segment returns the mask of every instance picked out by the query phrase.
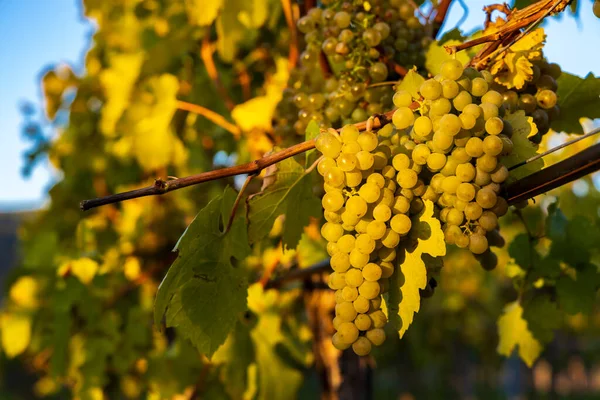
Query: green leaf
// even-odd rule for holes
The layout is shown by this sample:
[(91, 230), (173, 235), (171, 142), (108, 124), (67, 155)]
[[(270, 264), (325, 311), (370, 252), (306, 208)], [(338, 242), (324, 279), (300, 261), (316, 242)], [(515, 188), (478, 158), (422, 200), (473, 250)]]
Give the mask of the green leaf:
[[(305, 131), (305, 139), (306, 141), (314, 139), (319, 135), (320, 131), (320, 130), (319, 126), (317, 122), (313, 120), (311, 120), (308, 125)], [(310, 166), (309, 165), (309, 156), (317, 150), (315, 149), (311, 149), (306, 152), (306, 167)]]
[(563, 318), (562, 314), (558, 308), (556, 303), (552, 301), (548, 295), (535, 295), (532, 299), (524, 304), (523, 317), (527, 322), (527, 326), (535, 338), (542, 343), (547, 343), (551, 342), (554, 336), (554, 332), (560, 325)]
[(590, 313), (596, 301), (596, 292), (600, 283), (599, 275), (597, 271), (596, 266), (592, 264), (588, 264), (581, 270), (577, 271), (576, 280), (568, 276), (564, 276), (559, 279), (556, 284), (556, 290), (558, 295), (559, 303), (565, 311), (570, 314), (576, 314), (580, 312), (586, 313)]
[(232, 266), (232, 259), (243, 260), (250, 252), (246, 231), (244, 213), (238, 211), (229, 231), (224, 235), (220, 227), (227, 224), (237, 193), (228, 187), (222, 195), (212, 200), (205, 208), (201, 210), (182, 236), (176, 246), (178, 256), (159, 287), (155, 302), (154, 320), (157, 326), (166, 312), (166, 326), (179, 328), (179, 332), (191, 340), (200, 352), (210, 357), (225, 340), (237, 321), (238, 315), (246, 309), (247, 283), (245, 273), (241, 268)]
[(577, 76), (563, 72), (557, 81), (558, 87), (557, 94), (559, 99), (558, 104), (560, 111), (560, 118), (555, 119), (552, 123), (551, 128), (559, 132), (575, 133), (584, 134), (583, 129), (579, 119), (584, 118), (600, 118), (600, 77), (595, 77), (591, 72), (583, 79)]
[[(390, 279), (390, 290), (385, 304), (388, 318), (392, 327), (398, 332), (401, 339), (413, 320), (414, 314), (420, 310), (420, 289), (424, 289), (427, 284), (427, 266), (423, 259), (424, 255), (439, 257), (446, 254), (446, 246), (444, 240), (444, 235), (439, 220), (433, 216), (434, 204), (426, 199), (423, 211), (412, 219), (412, 228), (408, 239), (404, 239), (404, 245), (398, 248), (399, 255), (396, 269)], [(433, 264), (431, 259), (427, 257), (428, 264)]]
[[(513, 134), (511, 137), (513, 144), (513, 150), (511, 154), (501, 158), (501, 162), (509, 168), (536, 155), (537, 155), (537, 146), (527, 139), (537, 132), (537, 128), (533, 122), (532, 118), (525, 115), (524, 111), (520, 110), (515, 113), (507, 115), (503, 118), (510, 123), (513, 129)], [(514, 170), (510, 172), (510, 176), (515, 179), (519, 179), (538, 171), (544, 167), (544, 163), (542, 159), (538, 159)]]
[(510, 256), (514, 259), (516, 264), (517, 264), (524, 269), (528, 269), (533, 263), (533, 251), (529, 238), (527, 234), (518, 234), (513, 240), (510, 244), (508, 250)]
[(459, 28), (455, 28), (453, 29), (448, 31), (442, 35), (442, 36), (438, 41), (438, 43), (445, 44), (449, 41), (455, 41), (460, 43), (465, 42), (466, 38), (462, 33)]
[(238, 18), (241, 9), (244, 9), (244, 0), (223, 0), (223, 11), (217, 19), (216, 30), (217, 28), (217, 47), (220, 57), (226, 62), (232, 62), (238, 50), (238, 44), (244, 37), (244, 33), (246, 29), (243, 24)]
[(470, 61), (470, 58), (466, 52), (457, 52), (454, 56), (448, 53), (444, 47), (445, 46), (453, 46), (461, 44), (462, 42), (458, 40), (449, 40), (443, 43), (442, 40), (432, 43), (429, 47), (425, 57), (425, 65), (428, 71), (433, 75), (439, 75), (442, 63), (455, 58), (464, 65)]
[(207, 26), (212, 24), (215, 20), (224, 2), (223, 0), (185, 0), (186, 9), (190, 22), (193, 24), (201, 26)]
[(271, 229), (275, 220), (279, 215), (284, 214), (286, 218), (283, 233), (283, 244), (289, 248), (295, 248), (301, 236), (304, 227), (308, 225), (310, 216), (318, 217), (321, 212), (320, 202), (313, 193), (313, 180), (311, 174), (307, 174), (300, 164), (292, 158), (289, 158), (267, 169), (267, 174), (264, 179), (262, 191), (250, 197), (248, 201), (249, 238), (252, 243), (256, 243), (265, 237)]
[(415, 98), (420, 98), (419, 89), (421, 85), (425, 80), (423, 77), (416, 72), (416, 69), (411, 69), (402, 80), (398, 86), (396, 90), (404, 90), (408, 92)]
[(500, 317), (497, 324), (498, 328), (499, 341), (497, 349), (498, 353), (507, 357), (511, 355), (514, 349), (518, 346), (519, 357), (530, 367), (531, 367), (540, 354), (542, 350), (540, 343), (534, 338), (531, 331), (528, 326), (527, 322), (523, 317), (523, 309), (517, 300), (507, 305), (504, 310), (504, 314)]
[(256, 360), (258, 368), (259, 384), (259, 394), (258, 399), (291, 399), (296, 398), (296, 394), (303, 380), (303, 373), (292, 367), (284, 361), (280, 354), (280, 347), (285, 344), (286, 337), (283, 334), (281, 324), (281, 315), (271, 312), (267, 312), (260, 315), (258, 323), (251, 332), (251, 336), (254, 342), (256, 353)]
[(551, 240), (564, 240), (566, 233), (566, 229), (568, 224), (568, 220), (562, 212), (558, 207), (558, 202), (555, 202), (548, 206), (548, 215), (546, 219), (546, 224), (545, 228), (546, 234)]

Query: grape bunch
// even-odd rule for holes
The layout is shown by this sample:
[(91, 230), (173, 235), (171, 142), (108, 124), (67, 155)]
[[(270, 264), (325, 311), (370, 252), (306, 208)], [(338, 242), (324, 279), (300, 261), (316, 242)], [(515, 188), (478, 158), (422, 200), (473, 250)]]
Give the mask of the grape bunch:
[[(490, 88), (494, 77), (488, 72), (463, 67), (456, 59), (442, 63), (440, 74), (424, 82), (419, 89), (419, 96), (415, 98), (405, 91), (398, 91), (394, 97), (394, 103), (398, 107), (393, 116), (393, 122), (396, 128), (410, 134), (411, 160), (424, 168), (420, 178), (427, 184), (422, 198), (436, 203), (440, 208), (439, 218), (443, 223), (446, 243), (471, 250), (487, 270), (493, 268), (497, 262), (495, 255), (489, 249), (490, 240), (494, 244), (500, 241), (497, 230), (499, 217), (507, 212), (508, 204), (500, 194), (500, 186), (508, 177), (508, 170), (500, 161), (500, 157), (512, 152), (512, 126), (502, 118), (504, 111), (502, 94)], [(410, 107), (418, 103), (418, 114)]]
[[(301, 67), (293, 73), (278, 109), (278, 121), (276, 128), (282, 136), (294, 133), (303, 136), (309, 121), (316, 121), (323, 127), (338, 126), (366, 120), (369, 115), (381, 113), (392, 108), (393, 89), (390, 85), (372, 86), (370, 85), (400, 78), (393, 70), (393, 65), (409, 66), (422, 66), (424, 62), (424, 51), (431, 41), (424, 27), (415, 15), (414, 7), (407, 0), (375, 0), (370, 2), (356, 1), (322, 1), (323, 8), (313, 7), (297, 22), (298, 30), (303, 33), (306, 46), (300, 57)], [(331, 69), (332, 74), (326, 74), (327, 69)]]
[(505, 112), (512, 113), (518, 110), (523, 110), (527, 115), (531, 116), (538, 129), (538, 133), (529, 139), (535, 143), (540, 143), (543, 135), (549, 131), (551, 122), (559, 116), (560, 110), (557, 104), (558, 98), (556, 92), (557, 88), (557, 84), (556, 80), (560, 77), (562, 71), (559, 65), (554, 63), (549, 63), (544, 59), (533, 62), (533, 75), (531, 80), (520, 90), (506, 90), (504, 87), (497, 85), (493, 87), (503, 94)]
[(420, 211), (411, 200), (415, 199), (415, 191), (423, 192), (423, 183), (418, 180), (417, 172), (410, 167), (417, 167), (404, 153), (391, 158), (393, 145), (389, 139), (395, 130), (390, 123), (378, 132), (380, 137), (369, 131), (361, 133), (352, 125), (343, 126), (339, 135), (332, 129), (319, 135), (315, 146), (324, 155), (318, 166), (318, 171), (323, 176), (325, 193), (322, 200), (326, 222), (321, 231), (323, 237), (328, 241), (327, 250), (331, 257), (331, 266), (334, 272), (329, 276), (329, 287), (336, 291), (336, 304), (333, 325), (337, 332), (333, 336), (333, 344), (340, 350), (352, 347), (355, 353), (362, 356), (370, 353), (372, 345), (379, 346), (385, 339), (384, 327), (388, 319), (381, 309), (382, 296), (389, 288), (389, 277), (393, 274), (397, 248), (401, 239), (409, 233), (412, 223), (408, 213)]

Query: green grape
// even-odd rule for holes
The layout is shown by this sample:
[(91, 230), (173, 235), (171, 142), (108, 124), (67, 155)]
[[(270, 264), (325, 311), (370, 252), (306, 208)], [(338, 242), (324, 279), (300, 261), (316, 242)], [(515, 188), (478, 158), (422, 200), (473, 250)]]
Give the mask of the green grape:
[(370, 299), (368, 299), (361, 295), (359, 295), (357, 299), (353, 302), (353, 306), (355, 310), (357, 313), (361, 313), (363, 314), (368, 312), (370, 308)]
[(433, 128), (432, 123), (430, 118), (426, 116), (421, 116), (415, 119), (413, 129), (415, 133), (415, 134), (423, 138), (428, 136), (431, 132)]
[[(483, 150), (486, 155), (493, 156), (497, 156), (502, 152), (503, 148), (503, 143), (501, 139), (497, 136), (486, 136), (483, 141)], [(485, 169), (483, 169), (487, 172), (492, 172)]]
[(347, 272), (350, 267), (350, 262), (348, 254), (344, 252), (340, 251), (332, 256), (330, 260), (330, 264), (332, 268), (335, 272)]
[(335, 14), (333, 18), (334, 22), (337, 26), (338, 27), (342, 29), (346, 28), (350, 26), (351, 20), (351, 16), (348, 12), (342, 11), (340, 11)]
[(391, 208), (394, 202), (394, 192), (391, 188), (393, 188), (395, 191), (395, 184), (393, 181), (389, 180), (388, 182), (388, 186), (392, 187), (390, 188), (387, 187), (383, 189), (382, 194), (378, 200), (377, 201), (377, 205), (382, 204), (386, 205)]
[[(335, 333), (332, 337), (332, 343), (335, 348), (342, 351), (348, 349), (352, 346), (352, 343), (348, 343), (343, 341), (338, 333)], [(335, 329), (339, 329), (339, 326), (338, 328)]]
[(336, 163), (334, 159), (329, 157), (323, 156), (323, 157), (319, 162), (317, 166), (318, 171), (321, 176), (325, 176), (326, 172), (330, 169), (334, 167), (336, 167)]
[(478, 234), (472, 234), (469, 238), (469, 249), (472, 253), (477, 254), (481, 254), (485, 252), (488, 248), (488, 243), (487, 239), (484, 235)]
[(336, 243), (332, 242), (328, 242), (326, 248), (327, 251), (330, 256), (334, 256), (336, 254), (340, 252), (339, 248)]
[(525, 113), (529, 115), (530, 114), (535, 110), (537, 106), (537, 102), (535, 98), (535, 97), (530, 94), (522, 94), (519, 98), (519, 103), (518, 108), (525, 111)]
[(462, 248), (466, 248), (468, 247), (470, 242), (469, 238), (470, 237), (463, 233), (461, 233), (455, 237), (454, 243), (457, 247)]
[(477, 192), (476, 197), (476, 201), (481, 207), (485, 209), (489, 209), (493, 207), (496, 203), (497, 199), (497, 195), (491, 190), (486, 188), (482, 188)]
[(373, 217), (376, 221), (380, 221), (385, 222), (389, 220), (391, 216), (391, 211), (390, 207), (384, 204), (378, 204), (373, 210)]
[(441, 81), (442, 87), (442, 95), (445, 99), (449, 99), (449, 100), (454, 98), (458, 95), (459, 91), (459, 87), (457, 83), (453, 80), (447, 79), (445, 79)]
[(411, 163), (410, 158), (405, 154), (401, 153), (396, 155), (395, 155), (392, 161), (393, 168), (397, 171), (406, 170), (404, 169), (409, 169)]
[(342, 289), (346, 286), (345, 279), (345, 273), (342, 273), (334, 272), (329, 275), (329, 281), (328, 283), (330, 288), (334, 290), (341, 289)]
[(488, 134), (493, 135), (498, 135), (503, 131), (504, 125), (503, 121), (501, 118), (495, 117), (490, 117), (492, 118), (487, 119), (485, 123), (485, 129)]
[(445, 78), (450, 80), (455, 81), (459, 79), (463, 73), (463, 67), (459, 60), (454, 59), (452, 60), (448, 60), (442, 63), (440, 70), (441, 75)]
[(491, 118), (496, 117), (498, 117), (499, 113), (499, 109), (497, 108), (499, 107), (494, 104), (490, 103), (482, 103), (481, 102), (480, 107), (482, 111), (484, 120), (486, 121)]
[(516, 112), (518, 108), (519, 98), (518, 94), (514, 91), (507, 91), (503, 93), (503, 104), (505, 108), (508, 112), (512, 113)]
[(461, 230), (458, 226), (454, 225), (447, 225), (445, 229), (444, 228), (445, 241), (449, 244), (455, 244), (456, 238), (463, 234)]
[(410, 199), (409, 201), (406, 197), (399, 195), (401, 196), (396, 196), (393, 203), (391, 207), (393, 213), (396, 214), (404, 214), (408, 213), (410, 206)]
[(404, 214), (398, 214), (391, 218), (390, 225), (391, 229), (397, 233), (401, 235), (406, 235), (410, 231), (412, 224), (410, 218)]
[(365, 314), (358, 314), (354, 322), (354, 323), (359, 331), (366, 331), (371, 327), (372, 323), (371, 319)]
[[(364, 281), (363, 281), (361, 285), (358, 288), (359, 294), (363, 297), (368, 300), (376, 298), (379, 295), (380, 291), (380, 287), (378, 282)], [(362, 280), (362, 276), (361, 274), (361, 278)]]
[(491, 211), (484, 211), (478, 221), (480, 226), (487, 231), (492, 231), (498, 227), (498, 217)]
[(427, 165), (429, 169), (430, 170), (435, 172), (440, 170), (445, 166), (446, 162), (446, 157), (444, 154), (438, 153), (431, 153), (427, 158)]
[(327, 221), (327, 222), (340, 223), (341, 223), (341, 215), (336, 212), (333, 212), (325, 210), (324, 212), (324, 216)]
[(345, 172), (349, 172), (355, 169), (357, 165), (357, 161), (355, 156), (351, 154), (341, 154), (337, 159), (337, 167), (341, 170)]
[(464, 219), (464, 213), (455, 208), (451, 208), (448, 212), (447, 216), (446, 217), (446, 221), (448, 224), (453, 225), (460, 226)]
[(468, 221), (474, 221), (478, 220), (481, 216), (483, 212), (483, 210), (480, 205), (475, 202), (471, 202), (465, 206), (464, 214)]
[(346, 210), (341, 214), (341, 217), (343, 225), (344, 230), (352, 230), (352, 229), (359, 221), (361, 217), (351, 213)]
[(390, 165), (386, 165), (381, 171), (381, 173), (384, 177), (385, 179), (389, 180), (394, 178), (396, 174), (396, 173), (395, 169), (391, 166)]
[(325, 194), (322, 199), (322, 205), (325, 210), (335, 212), (342, 208), (344, 204), (344, 197), (341, 191), (337, 190), (338, 191), (333, 191)]
[(452, 103), (447, 99), (442, 97), (435, 100), (431, 101), (429, 115), (430, 117), (441, 116), (447, 114), (451, 111), (452, 107)]
[(300, 18), (297, 22), (297, 27), (299, 31), (303, 33), (307, 33), (315, 29), (314, 21), (310, 18), (307, 16), (305, 16)]
[(500, 217), (506, 214), (508, 210), (508, 204), (506, 200), (502, 197), (498, 196), (496, 204), (489, 210), (493, 212), (499, 217)]
[(483, 103), (489, 103), (494, 104), (498, 107), (502, 106), (504, 99), (502, 95), (498, 92), (494, 90), (490, 90), (482, 96), (481, 101)]
[(439, 132), (449, 135), (453, 136), (457, 135), (460, 131), (462, 124), (458, 116), (451, 114), (446, 114), (440, 119), (439, 124)]
[(324, 179), (326, 183), (334, 187), (339, 187), (343, 185), (345, 179), (345, 175), (343, 171), (337, 167), (333, 167), (328, 170), (324, 176)]
[(366, 181), (368, 183), (373, 183), (379, 187), (379, 188), (383, 189), (385, 185), (385, 179), (381, 174), (377, 173), (374, 173), (370, 174)]
[(369, 261), (369, 255), (361, 252), (357, 249), (355, 247), (350, 253), (349, 257), (351, 266), (357, 269), (362, 269)]
[(405, 129), (412, 125), (413, 125), (415, 119), (413, 111), (407, 107), (399, 107), (394, 113), (392, 117), (392, 121), (394, 125), (397, 129)]
[(438, 131), (433, 134), (432, 142), (435, 148), (434, 150), (437, 150), (445, 152), (449, 150), (453, 144), (455, 138), (450, 134), (440, 131)]
[(379, 248), (377, 255), (379, 259), (385, 262), (391, 262), (395, 260), (396, 258), (396, 252), (394, 248), (388, 248), (384, 247), (380, 249)]
[(488, 154), (484, 154), (484, 155), (478, 158), (476, 162), (476, 167), (482, 171), (488, 173), (494, 171), (497, 166), (497, 158), (494, 156)]
[(490, 183), (491, 181), (491, 177), (489, 173), (487, 172), (482, 171), (480, 168), (476, 168), (476, 175), (474, 181), (475, 184), (479, 186), (484, 186)]
[(359, 135), (360, 134), (358, 129), (353, 125), (346, 125), (341, 129), (340, 134), (340, 136), (342, 140), (343, 143), (346, 143), (358, 141)]
[(359, 334), (358, 330), (353, 322), (343, 322), (339, 327), (337, 334), (339, 336), (339, 340), (343, 343), (354, 343), (358, 338)]
[(355, 246), (355, 237), (349, 234), (344, 234), (337, 242), (337, 244), (340, 250), (341, 251), (347, 254), (349, 254), (351, 251)]
[(373, 345), (378, 346), (379, 346), (384, 343), (385, 339), (386, 339), (386, 335), (384, 330), (380, 328), (372, 328), (374, 329), (370, 329), (366, 332), (365, 336)]
[(463, 111), (467, 105), (471, 104), (472, 102), (472, 96), (466, 91), (461, 91), (453, 100), (453, 105), (455, 109), (459, 111)]
[(353, 142), (344, 143), (342, 147), (342, 151), (340, 151), (344, 154), (348, 154), (355, 155), (361, 150), (361, 148), (357, 141)]
[(360, 146), (362, 150), (369, 152), (373, 151), (378, 145), (378, 140), (376, 135), (371, 132), (362, 132), (358, 137), (357, 141)]
[(400, 90), (394, 94), (393, 99), (393, 103), (397, 108), (406, 107), (410, 107), (410, 106), (413, 102), (412, 96), (408, 91)]
[(363, 184), (359, 190), (359, 196), (364, 199), (366, 203), (373, 203), (377, 201), (380, 196), (381, 189), (374, 183), (370, 183), (366, 182), (368, 183)]
[(367, 234), (359, 234), (356, 238), (355, 244), (356, 248), (357, 249), (361, 252), (365, 254), (369, 254), (373, 252), (375, 249), (375, 240), (370, 236)]
[(388, 74), (388, 69), (386, 65), (384, 63), (380, 62), (375, 62), (369, 69), (369, 74), (375, 83), (376, 82), (381, 82), (385, 80), (387, 78)]
[(474, 186), (473, 185), (469, 183), (464, 182), (459, 184), (456, 190), (456, 194), (458, 199), (462, 201), (469, 202), (474, 199), (476, 194), (476, 190)]
[(442, 182), (441, 187), (444, 193), (451, 194), (455, 194), (461, 182), (459, 178), (455, 176), (446, 176)]
[(374, 263), (369, 263), (364, 267), (362, 271), (363, 277), (366, 281), (370, 281), (375, 282), (379, 280), (381, 278), (382, 274), (382, 270), (380, 266)]
[(455, 174), (458, 179), (462, 182), (468, 182), (472, 181), (475, 177), (476, 173), (476, 169), (472, 164), (468, 163), (461, 163), (463, 164), (459, 164), (456, 168)]
[(402, 169), (398, 171), (396, 179), (401, 188), (406, 189), (410, 189), (414, 187), (417, 183), (418, 179), (418, 173), (411, 169)]
[(347, 286), (342, 289), (342, 297), (345, 302), (350, 302), (350, 303), (357, 299), (358, 295), (358, 289), (354, 287)]
[(325, 156), (331, 158), (336, 158), (339, 154), (342, 147), (342, 143), (334, 136), (328, 132), (324, 132), (317, 137), (315, 144), (316, 148)]
[(347, 285), (351, 287), (359, 287), (363, 282), (363, 278), (361, 270), (357, 268), (350, 268), (346, 273), (345, 280)]
[(542, 75), (538, 80), (536, 83), (536, 87), (541, 90), (547, 90), (556, 91), (558, 87), (556, 80), (552, 76), (548, 75)]
[(321, 233), (324, 238), (328, 241), (333, 242), (337, 242), (342, 235), (344, 231), (341, 225), (327, 222), (321, 227)]
[(488, 84), (486, 80), (482, 78), (478, 77), (477, 77), (473, 79), (472, 80), (471, 85), (471, 89), (470, 91), (472, 95), (478, 97), (482, 97), (488, 90)]
[(371, 343), (366, 337), (362, 336), (361, 336), (352, 344), (352, 348), (355, 353), (359, 356), (366, 356), (370, 353), (371, 349)]
[(468, 104), (463, 108), (462, 113), (471, 115), (477, 119), (481, 116), (483, 112), (480, 106), (475, 104)]
[(420, 85), (419, 91), (423, 97), (427, 100), (434, 100), (438, 98), (442, 95), (442, 85), (437, 81), (433, 79), (429, 79), (424, 82)]
[(369, 223), (372, 222), (372, 219), (362, 217), (359, 221), (355, 226), (355, 228), (354, 228), (357, 233), (367, 233), (367, 228)]
[(376, 30), (371, 28), (367, 28), (363, 33), (362, 36), (362, 40), (370, 47), (376, 47), (380, 43), (382, 39), (381, 34)]
[(545, 109), (551, 109), (556, 105), (557, 101), (557, 96), (555, 92), (547, 89), (543, 90), (536, 94), (537, 105)]
[(411, 157), (414, 162), (420, 165), (422, 165), (426, 164), (428, 156), (429, 156), (431, 152), (427, 145), (423, 144), (419, 144), (413, 149)]
[[(397, 233), (391, 229), (387, 229), (385, 234), (384, 235), (381, 240), (381, 242), (385, 247), (390, 248), (394, 248), (398, 245), (400, 241), (400, 237), (398, 233)], [(412, 207), (412, 202), (411, 205)]]
[(367, 224), (366, 232), (372, 239), (377, 240), (381, 239), (384, 235), (386, 231), (386, 226), (384, 222), (375, 220), (370, 222), (369, 222), (368, 226)]
[(387, 323), (387, 318), (383, 312), (382, 310), (376, 310), (369, 313), (368, 314), (372, 321), (372, 326), (375, 328), (384, 328)]
[(359, 151), (356, 155), (357, 166), (359, 170), (364, 171), (366, 171), (370, 169), (374, 164), (374, 155), (367, 151)]
[(348, 198), (346, 205), (346, 211), (353, 215), (354, 215), (360, 218), (366, 214), (368, 206), (366, 201), (362, 197), (354, 195)]
[(391, 277), (394, 271), (394, 266), (391, 262), (387, 262), (383, 261), (379, 265), (382, 271), (381, 278), (385, 279)]

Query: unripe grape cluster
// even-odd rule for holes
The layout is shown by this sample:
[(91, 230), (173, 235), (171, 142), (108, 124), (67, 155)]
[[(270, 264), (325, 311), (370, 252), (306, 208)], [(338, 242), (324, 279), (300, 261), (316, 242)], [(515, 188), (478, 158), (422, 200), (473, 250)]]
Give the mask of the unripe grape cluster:
[[(306, 127), (310, 121), (316, 121), (323, 127), (338, 126), (349, 123), (363, 121), (371, 115), (381, 113), (392, 107), (393, 88), (388, 85), (373, 87), (369, 85), (389, 80), (395, 80), (400, 77), (390, 68), (393, 63), (407, 67), (422, 66), (424, 62), (424, 51), (431, 41), (421, 23), (415, 15), (415, 7), (405, 0), (376, 0), (368, 2), (354, 1), (322, 1), (323, 8), (313, 7), (297, 23), (298, 30), (303, 33), (306, 46), (300, 57), (301, 67), (293, 73), (278, 110), (279, 122), (276, 127), (281, 135), (293, 134), (304, 135)], [(326, 77), (322, 67), (327, 64), (334, 73)]]
[[(480, 72), (472, 68), (465, 68), (456, 60), (449, 60), (442, 64), (440, 74), (420, 85), (417, 98), (405, 91), (398, 91), (394, 97), (394, 103), (398, 107), (393, 116), (393, 123), (398, 130), (403, 130), (411, 136), (405, 144), (411, 151), (411, 160), (424, 168), (421, 177), (426, 185), (422, 198), (436, 203), (440, 208), (439, 217), (443, 224), (446, 243), (469, 249), (478, 258), (486, 269), (496, 266), (495, 254), (489, 251), (488, 235), (497, 236), (498, 218), (507, 212), (508, 204), (501, 195), (500, 186), (508, 177), (508, 169), (500, 161), (501, 156), (510, 154), (512, 150), (512, 126), (502, 118), (504, 111), (502, 94), (490, 88), (494, 78), (486, 71)], [(418, 103), (418, 113), (411, 110)]]
[(328, 241), (327, 250), (331, 257), (331, 266), (334, 272), (329, 276), (329, 286), (336, 291), (336, 304), (333, 325), (337, 332), (333, 336), (333, 344), (339, 349), (352, 348), (357, 355), (368, 355), (372, 347), (382, 344), (385, 338), (384, 327), (388, 319), (381, 309), (382, 296), (389, 288), (389, 278), (393, 275), (397, 247), (402, 239), (410, 232), (412, 224), (409, 214), (421, 211), (423, 204), (418, 196), (424, 193), (424, 183), (418, 179), (419, 166), (411, 160), (405, 152), (397, 151), (401, 146), (392, 143), (392, 139), (397, 142), (397, 135), (392, 125), (388, 124), (376, 134), (369, 131), (360, 133), (354, 125), (343, 126), (339, 134), (333, 129), (324, 132), (317, 138), (316, 147), (324, 155), (318, 165), (318, 171), (323, 176), (325, 193), (322, 200), (326, 222), (321, 231), (323, 237)]
[(534, 61), (532, 66), (533, 74), (532, 78), (521, 90), (506, 90), (504, 87), (497, 85), (494, 88), (503, 93), (503, 104), (506, 112), (513, 113), (519, 110), (523, 110), (529, 116), (531, 116), (538, 129), (538, 133), (530, 139), (535, 143), (540, 143), (543, 135), (549, 131), (551, 122), (559, 117), (560, 111), (558, 104), (558, 97), (556, 93), (557, 87), (557, 80), (560, 76), (562, 72), (560, 66), (554, 63), (549, 63), (543, 60)]

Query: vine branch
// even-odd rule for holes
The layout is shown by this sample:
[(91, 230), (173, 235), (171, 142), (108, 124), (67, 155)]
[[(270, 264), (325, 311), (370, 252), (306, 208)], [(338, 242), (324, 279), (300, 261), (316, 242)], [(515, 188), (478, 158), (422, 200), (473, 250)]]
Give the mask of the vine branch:
[(441, 0), (438, 5), (436, 9), (436, 13), (433, 22), (433, 32), (432, 37), (435, 38), (443, 25), (449, 11), (452, 0)]
[(190, 103), (183, 101), (177, 101), (177, 108), (181, 110), (189, 111), (202, 116), (219, 126), (228, 131), (238, 139), (241, 135), (241, 129), (237, 125), (233, 124), (219, 114), (202, 106)]
[[(214, 170), (186, 177), (169, 180), (157, 179), (153, 185), (144, 188), (88, 200), (83, 200), (80, 204), (81, 210), (85, 211), (96, 207), (142, 197), (160, 195), (186, 187), (206, 182), (220, 179), (243, 174), (258, 174), (265, 168), (284, 160), (312, 149), (315, 147), (315, 140), (313, 139), (295, 145), (246, 164)], [(374, 128), (379, 128), (388, 120), (392, 117), (394, 111), (390, 111), (377, 117), (373, 125)], [(354, 124), (361, 132), (366, 129), (367, 121)]]

